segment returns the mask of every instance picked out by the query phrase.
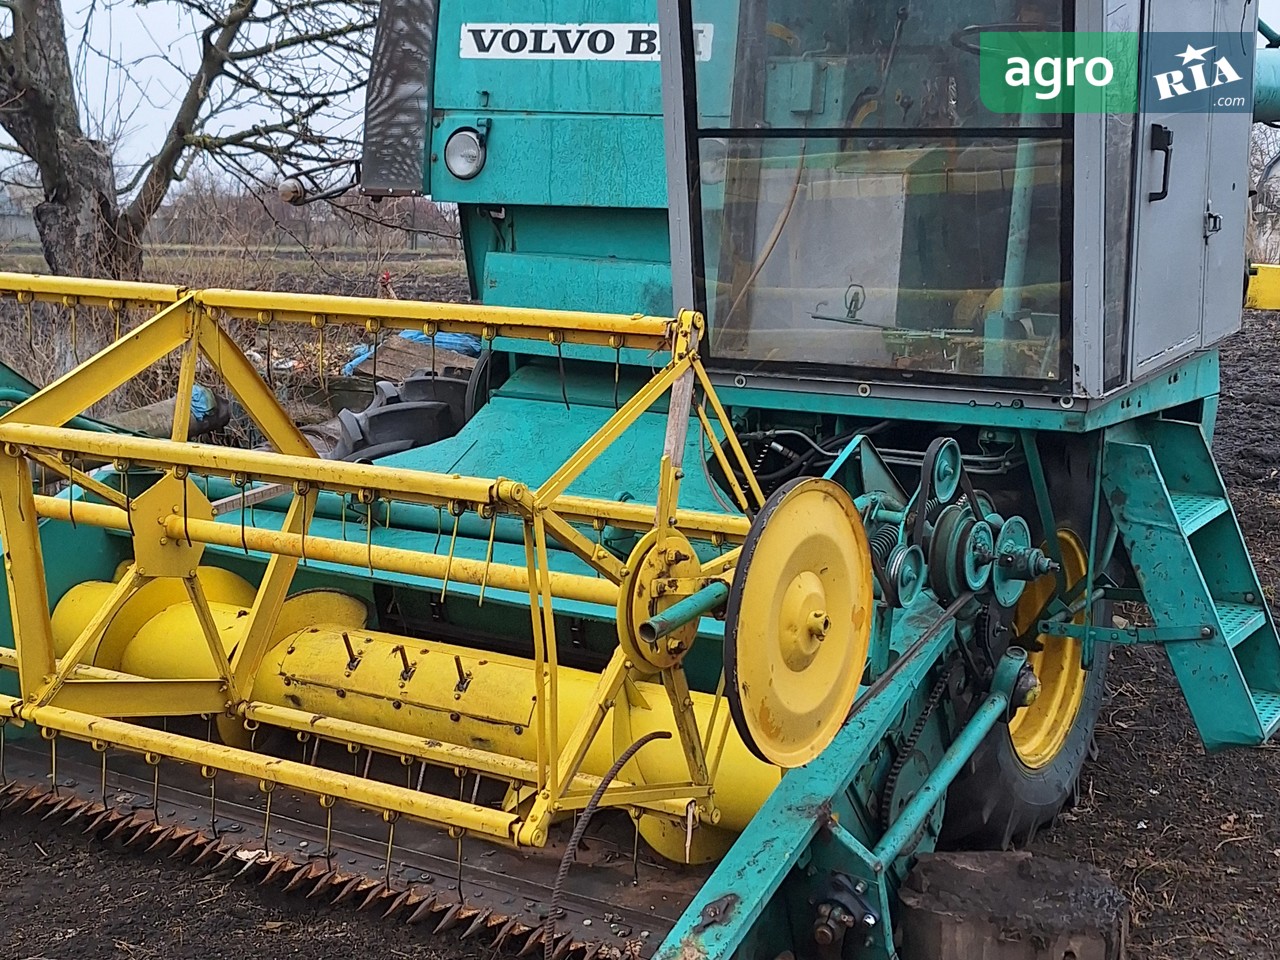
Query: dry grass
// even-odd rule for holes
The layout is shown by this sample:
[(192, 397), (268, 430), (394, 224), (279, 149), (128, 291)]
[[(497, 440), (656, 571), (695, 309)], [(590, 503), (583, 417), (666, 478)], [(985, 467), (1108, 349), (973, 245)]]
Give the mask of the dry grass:
[[(464, 288), (465, 268), (459, 258), (428, 254), (405, 256), (400, 249), (391, 254), (385, 245), (380, 249), (325, 251), (269, 249), (224, 237), (214, 245), (196, 248), (171, 245), (154, 249), (146, 259), (143, 280), (199, 288), (217, 287), (365, 296), (378, 295), (379, 277), (388, 272), (401, 296), (456, 298)], [(118, 311), (43, 303), (26, 305), (0, 300), (0, 360), (34, 383), (43, 385), (150, 318), (151, 310), (137, 308)], [(273, 330), (269, 336), (253, 324), (231, 324), (232, 335), (253, 358), (285, 404), (301, 420), (313, 420), (325, 410), (328, 379), (337, 376), (359, 346), (371, 340), (363, 328), (335, 327), (325, 329), (323, 339), (313, 330), (298, 328)], [(180, 359), (173, 354), (139, 375), (85, 413), (108, 419), (113, 412), (166, 400), (175, 394)], [(0, 250), (0, 270), (28, 273), (47, 273), (42, 257), (28, 253), (4, 255)], [(244, 417), (238, 416), (231, 434), (221, 439), (233, 443), (257, 442)], [(197, 380), (226, 396), (225, 387), (214, 370), (202, 361)]]

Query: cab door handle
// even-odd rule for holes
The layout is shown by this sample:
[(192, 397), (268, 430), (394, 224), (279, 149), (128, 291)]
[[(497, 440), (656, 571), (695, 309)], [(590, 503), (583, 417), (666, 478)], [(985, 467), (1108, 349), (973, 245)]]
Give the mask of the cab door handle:
[(1148, 196), (1149, 202), (1157, 202), (1167, 198), (1169, 191), (1170, 175), (1173, 145), (1173, 131), (1169, 128), (1160, 124), (1152, 124), (1150, 146), (1151, 151), (1163, 153), (1164, 157), (1163, 163), (1162, 186), (1160, 190), (1150, 192)]

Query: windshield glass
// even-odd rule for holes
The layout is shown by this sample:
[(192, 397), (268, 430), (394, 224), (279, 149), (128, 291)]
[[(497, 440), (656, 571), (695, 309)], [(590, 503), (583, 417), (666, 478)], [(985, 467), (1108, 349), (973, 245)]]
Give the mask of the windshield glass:
[(811, 3), (798, 0), (692, 0), (684, 27), (696, 41), (697, 132), (692, 167), (697, 171), (701, 266), (697, 271), (710, 322), (712, 357), (730, 367), (793, 369), (797, 364), (1054, 381), (1068, 368), (1067, 212), (1063, 186), (1069, 182), (1069, 127), (1056, 115), (994, 114), (984, 108), (978, 92), (978, 36), (986, 30), (1063, 29), (1060, 5), (1012, 0)]

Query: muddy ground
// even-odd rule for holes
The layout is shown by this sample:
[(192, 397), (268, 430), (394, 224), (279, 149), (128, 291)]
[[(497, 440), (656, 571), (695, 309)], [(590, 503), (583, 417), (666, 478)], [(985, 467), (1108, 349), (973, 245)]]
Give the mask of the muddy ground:
[[(1280, 956), (1280, 745), (1206, 756), (1164, 657), (1158, 649), (1128, 649), (1113, 653), (1109, 676), (1110, 695), (1098, 723), (1098, 759), (1085, 771), (1082, 803), (1033, 844), (1035, 851), (1084, 859), (1107, 869), (1130, 899), (1132, 911), (1131, 957), (1135, 960), (1182, 960), (1186, 958), (1272, 958)], [(1275, 313), (1246, 316), (1244, 329), (1224, 346), (1220, 413), (1214, 448), (1268, 598), (1276, 609), (1280, 576), (1280, 320)]]
[[(1113, 655), (1110, 693), (1098, 729), (1099, 758), (1085, 772), (1082, 803), (1033, 844), (1040, 853), (1081, 858), (1108, 870), (1131, 900), (1133, 917), (1130, 956), (1136, 960), (1280, 957), (1280, 750), (1270, 747), (1206, 757), (1161, 654), (1155, 650), (1123, 650)], [(200, 874), (194, 869), (115, 850), (70, 831), (11, 816), (0, 819), (0, 957), (55, 960), (286, 957), (304, 958), (480, 956), (489, 952), (432, 939), (427, 932)], [(1226, 348), (1217, 449), (1264, 583), (1274, 604), (1280, 581), (1280, 439), (1274, 430), (1280, 399), (1280, 319), (1258, 314)], [(433, 294), (452, 292), (449, 284), (427, 284)]]

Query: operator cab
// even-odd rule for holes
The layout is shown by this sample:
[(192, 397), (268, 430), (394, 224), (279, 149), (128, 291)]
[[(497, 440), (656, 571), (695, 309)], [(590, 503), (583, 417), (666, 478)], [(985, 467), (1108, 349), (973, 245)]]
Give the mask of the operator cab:
[[(899, 383), (1014, 392), (1034, 406), (1101, 396), (1211, 345), (1239, 324), (1250, 114), (1244, 109), (1157, 114), (1045, 113), (1027, 92), (1023, 108), (995, 113), (982, 95), (982, 35), (1106, 30), (1129, 35), (1152, 69), (1161, 66), (1160, 34), (1137, 31), (1215, 30), (1214, 9), (1176, 0), (1139, 18), (1137, 4), (1032, 0), (795, 3), (784, 0), (668, 0), (664, 4), (673, 225), (689, 224), (687, 245), (673, 237), (675, 283), (709, 316), (712, 363), (755, 387), (782, 386), (800, 380)], [(1151, 80), (1120, 64), (1114, 82), (1130, 85), (1134, 104)], [(1227, 31), (1221, 8), (1216, 26), (1229, 41), (1248, 26), (1242, 7)], [(971, 399), (946, 390), (938, 398)], [(1251, 66), (1228, 71), (1244, 79)], [(1178, 140), (1176, 162), (1166, 145)]]
[[(942, 402), (961, 408), (1044, 410), (1075, 431), (1079, 415), (1177, 368), (1180, 376), (1144, 402), (1175, 405), (1216, 391), (1215, 343), (1238, 328), (1247, 200), (1254, 43), (1247, 2), (1069, 0), (607, 0), (549, 0), (517, 18), (509, 0), (383, 0), (367, 112), (363, 189), (373, 195), (423, 194), (458, 204), (473, 297), (488, 304), (663, 315), (694, 305), (709, 318), (703, 355), (731, 402), (745, 406), (840, 412), (848, 395), (882, 401), (868, 416), (901, 416), (901, 401)], [(1043, 112), (1030, 101), (993, 110), (981, 93), (983, 35), (1096, 35), (1102, 31), (1132, 39), (1131, 64), (1117, 64), (1114, 84), (1131, 105), (1120, 112)], [(1149, 95), (1158, 78), (1180, 68), (1170, 36), (1231, 60), (1233, 105), (1166, 103)], [(585, 349), (564, 355), (647, 368), (648, 358)], [(524, 357), (540, 345), (495, 343)]]
[[(1070, 127), (1061, 115), (1010, 117), (989, 113), (978, 94), (978, 29), (970, 25), (972, 12), (938, 2), (935, 10), (846, 2), (801, 6), (750, 2), (697, 2), (692, 9), (695, 54), (686, 93), (695, 99), (689, 147), (696, 209), (693, 273), (712, 328), (712, 353), (722, 365), (752, 371), (838, 368), (922, 374), (986, 375), (1037, 382), (1060, 382), (1069, 359), (1062, 332), (1071, 297), (1064, 272)], [(1042, 29), (1060, 29), (1046, 18)]]

